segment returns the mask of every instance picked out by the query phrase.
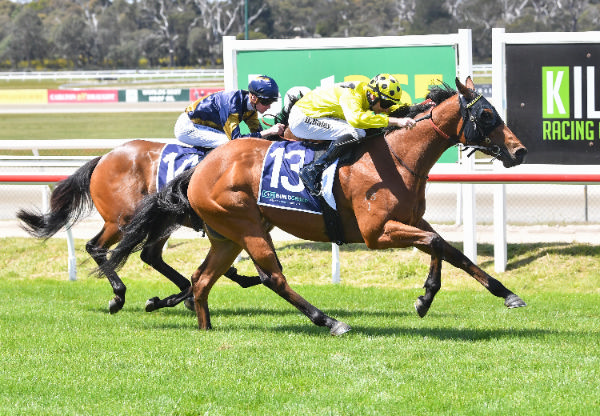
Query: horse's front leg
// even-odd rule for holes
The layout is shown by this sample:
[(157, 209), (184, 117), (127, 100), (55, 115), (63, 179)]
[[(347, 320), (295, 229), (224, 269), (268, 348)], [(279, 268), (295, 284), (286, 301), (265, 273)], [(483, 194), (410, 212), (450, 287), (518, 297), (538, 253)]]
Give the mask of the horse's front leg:
[(395, 221), (388, 221), (380, 234), (370, 236), (371, 238), (365, 240), (369, 249), (401, 248), (413, 246), (431, 255), (430, 267), (429, 272), (424, 285), (425, 293), (423, 296), (419, 296), (414, 305), (416, 310), (420, 317), (424, 317), (427, 313), (433, 301), (435, 296), (441, 287), (441, 274), (443, 255), (443, 239), (436, 233), (431, 230), (425, 230)]
[(426, 315), (432, 303), (435, 296), (441, 287), (441, 274), (442, 264), (441, 245), (438, 238), (434, 237), (431, 243), (431, 254), (430, 267), (428, 275), (424, 285), (425, 291), (425, 295), (418, 297), (414, 305), (418, 315), (422, 318)]
[[(459, 250), (449, 244), (445, 240), (441, 239), (442, 243), (441, 247), (443, 259), (447, 261), (454, 266), (463, 270), (473, 277), (487, 289), (491, 293), (496, 296), (505, 299), (504, 303), (506, 307), (511, 308), (523, 307), (527, 305), (521, 298), (508, 289), (499, 281), (488, 274), (475, 264)], [(420, 226), (426, 229), (433, 231), (433, 229), (426, 221), (422, 220)]]

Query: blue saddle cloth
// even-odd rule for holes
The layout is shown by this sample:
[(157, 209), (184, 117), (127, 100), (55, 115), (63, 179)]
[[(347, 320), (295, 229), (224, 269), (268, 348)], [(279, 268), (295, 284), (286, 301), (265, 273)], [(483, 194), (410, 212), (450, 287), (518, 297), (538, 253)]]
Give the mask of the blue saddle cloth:
[(166, 144), (162, 149), (157, 173), (156, 182), (157, 189), (160, 190), (169, 182), (178, 175), (185, 171), (194, 167), (205, 157), (210, 149), (203, 149), (183, 146), (175, 144)]
[(290, 141), (275, 141), (270, 146), (265, 156), (263, 163), (259, 192), (258, 204), (260, 205), (318, 214), (322, 214), (322, 209), (317, 199), (308, 193), (298, 175), (302, 167), (314, 159), (314, 150), (308, 145), (302, 142)]

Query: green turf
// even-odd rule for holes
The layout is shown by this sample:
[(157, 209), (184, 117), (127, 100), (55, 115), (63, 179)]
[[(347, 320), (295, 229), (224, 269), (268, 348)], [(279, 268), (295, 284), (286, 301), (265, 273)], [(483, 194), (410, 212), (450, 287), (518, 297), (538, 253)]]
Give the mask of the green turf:
[[(93, 267), (83, 249), (84, 241), (76, 240), (80, 279), (67, 282), (65, 240), (51, 239), (45, 245), (31, 239), (1, 238), (0, 278), (0, 414), (185, 415), (434, 415), (595, 415), (600, 408), (600, 346), (599, 340), (600, 294), (597, 288), (598, 249), (582, 245), (553, 246), (525, 245), (510, 248), (509, 271), (497, 277), (528, 301), (528, 307), (510, 311), (465, 274), (445, 265), (442, 288), (426, 318), (418, 318), (412, 306), (427, 269), (427, 258), (408, 249), (373, 253), (355, 245), (342, 247), (342, 285), (329, 285), (328, 244), (278, 243), (280, 258), (294, 288), (323, 311), (353, 326), (353, 331), (335, 339), (265, 287), (243, 289), (221, 280), (210, 293), (213, 331), (197, 331), (195, 315), (181, 306), (147, 314), (143, 309), (145, 300), (155, 295), (166, 296), (175, 288), (133, 256), (121, 272), (129, 289), (124, 310), (113, 316), (106, 311), (112, 292), (107, 282), (87, 275)], [(206, 240), (174, 240), (165, 253), (168, 262), (188, 275), (207, 252)], [(252, 270), (247, 258), (239, 264), (240, 270)], [(490, 255), (483, 250), (482, 262), (488, 270)], [(557, 281), (546, 288), (542, 276)], [(583, 264), (582, 269), (572, 268), (576, 260)], [(577, 282), (589, 277), (590, 285)]]
[(71, 114), (51, 113), (37, 114), (33, 116), (29, 114), (5, 114), (0, 117), (0, 140), (10, 140), (33, 139), (39, 140), (50, 139), (116, 139), (139, 138), (172, 138), (174, 125), (178, 115), (176, 112), (121, 112), (117, 113), (83, 113)]

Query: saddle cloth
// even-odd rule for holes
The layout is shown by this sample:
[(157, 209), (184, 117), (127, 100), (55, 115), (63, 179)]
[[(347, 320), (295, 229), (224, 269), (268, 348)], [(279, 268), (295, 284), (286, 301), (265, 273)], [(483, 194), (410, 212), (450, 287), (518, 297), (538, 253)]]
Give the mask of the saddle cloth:
[[(259, 192), (258, 204), (283, 209), (322, 214), (322, 209), (318, 199), (308, 193), (298, 175), (303, 166), (313, 161), (315, 154), (315, 145), (299, 141), (277, 141), (272, 143), (267, 152), (263, 164)], [(325, 201), (335, 209), (335, 201), (332, 193), (332, 189), (335, 176), (337, 162), (326, 170), (327, 174), (323, 174), (323, 190)]]
[(159, 166), (157, 171), (156, 182), (157, 190), (161, 190), (165, 185), (178, 175), (185, 171), (194, 167), (204, 158), (210, 149), (204, 149), (173, 144), (166, 144), (162, 149), (159, 161)]

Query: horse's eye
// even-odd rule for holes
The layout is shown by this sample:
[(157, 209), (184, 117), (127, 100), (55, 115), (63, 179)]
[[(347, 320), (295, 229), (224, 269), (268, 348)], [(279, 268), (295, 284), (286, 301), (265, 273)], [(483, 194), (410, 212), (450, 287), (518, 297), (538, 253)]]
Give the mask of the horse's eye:
[(489, 109), (484, 109), (480, 114), (479, 118), (482, 125), (490, 125), (494, 124), (495, 120), (495, 117), (494, 112)]

